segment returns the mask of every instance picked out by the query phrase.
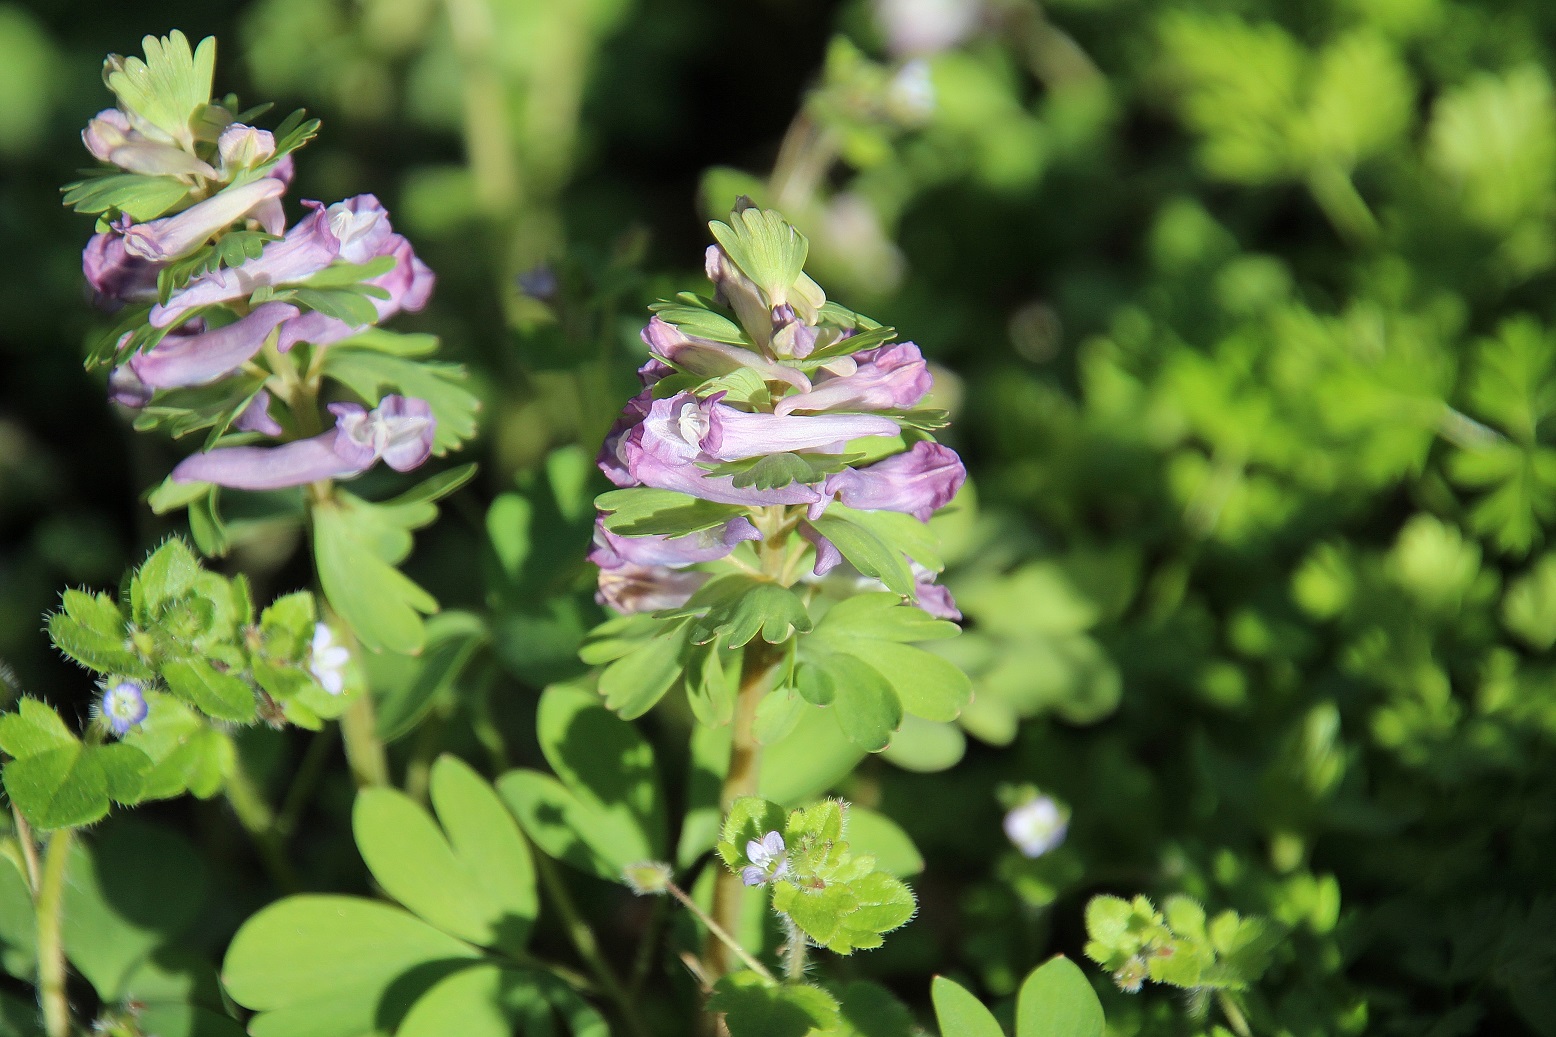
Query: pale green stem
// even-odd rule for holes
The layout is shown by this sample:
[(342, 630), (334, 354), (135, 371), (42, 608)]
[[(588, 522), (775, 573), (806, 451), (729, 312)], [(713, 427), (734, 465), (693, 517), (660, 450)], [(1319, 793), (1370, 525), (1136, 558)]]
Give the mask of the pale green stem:
[(1323, 164), (1310, 171), (1306, 182), (1315, 199), (1335, 229), (1353, 245), (1369, 245), (1378, 237), (1379, 229), (1375, 216), (1356, 188), (1348, 171), (1334, 164)]
[(530, 846), (537, 873), (548, 898), (560, 915), (564, 926), (579, 955), (595, 976), (602, 990), (616, 1006), (628, 1030), (637, 1037), (647, 1037), (648, 1031), (614, 971), (601, 952), (592, 930), (583, 919), (553, 862), (531, 842)]
[(30, 891), (35, 897), (39, 885), (41, 868), (35, 840), (30, 826), (13, 802), (12, 812)]
[(1224, 991), (1219, 991), (1217, 995), (1217, 1001), (1225, 1016), (1232, 1030), (1240, 1037), (1252, 1037), (1252, 1032), (1245, 1016), (1233, 998)]
[(757, 959), (753, 956), (722, 926), (712, 917), (698, 906), (695, 901), (676, 885), (672, 882), (666, 884), (667, 891), (696, 917), (707, 929), (712, 937), (722, 943), (729, 951), (749, 968), (770, 983), (777, 983), (776, 977)]
[(838, 153), (838, 140), (831, 131), (818, 125), (803, 108), (791, 123), (782, 141), (768, 185), (774, 204), (780, 209), (793, 212), (802, 211), (810, 207), (815, 195)]
[(785, 981), (789, 983), (798, 983), (804, 978), (808, 942), (806, 936), (787, 914), (782, 916), (787, 936), (784, 961)]
[(251, 838), (264, 864), (274, 880), (283, 891), (293, 892), (301, 888), (299, 879), (285, 854), (275, 814), (248, 770), (240, 752), (234, 754), (234, 761), (230, 771), (225, 777), (224, 792), (240, 823)]
[(71, 828), (55, 830), (49, 837), (35, 903), (38, 962), (38, 991), (47, 1037), (71, 1037), (71, 1018), (66, 986), (66, 962), (62, 939), (63, 898), (66, 874), (74, 833)]
[(504, 218), (516, 210), (522, 192), (511, 132), (511, 120), (505, 86), (490, 49), (497, 37), (491, 11), (485, 0), (446, 0), (445, 4), (463, 81), (464, 133), (469, 164), (478, 199), (489, 214)]
[(348, 763), (358, 787), (387, 786), (391, 784), (385, 748), (377, 732), (376, 714), (370, 690), (364, 688), (347, 707), (340, 719), (340, 727)]

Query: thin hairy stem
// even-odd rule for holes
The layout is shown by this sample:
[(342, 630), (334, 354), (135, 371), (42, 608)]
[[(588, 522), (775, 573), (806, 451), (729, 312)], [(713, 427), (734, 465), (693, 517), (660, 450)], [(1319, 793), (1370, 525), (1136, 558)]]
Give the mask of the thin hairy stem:
[(601, 952), (592, 930), (583, 919), (553, 862), (531, 843), (531, 852), (543, 889), (560, 916), (568, 935), (579, 955), (595, 976), (601, 989), (617, 1008), (629, 1032), (639, 1037), (648, 1037), (649, 1032), (612, 967)]
[(784, 963), (785, 981), (789, 983), (798, 983), (804, 978), (808, 945), (807, 937), (787, 915), (782, 915), (787, 937), (787, 942), (784, 949)]
[(299, 877), (285, 854), (282, 836), (275, 814), (245, 764), (241, 753), (237, 752), (225, 779), (223, 792), (242, 826), (250, 837), (261, 859), (272, 878), (284, 892), (295, 892), (301, 888)]
[(35, 902), (38, 961), (38, 991), (47, 1037), (71, 1037), (71, 1017), (66, 988), (66, 961), (61, 935), (65, 879), (74, 833), (72, 829), (63, 828), (49, 835)]
[(751, 970), (770, 982), (777, 983), (776, 977), (757, 959), (753, 956), (717, 921), (697, 905), (694, 900), (672, 882), (666, 884), (667, 891), (693, 914), (708, 930), (711, 938), (717, 941)]
[(30, 891), (35, 897), (39, 885), (41, 868), (35, 840), (30, 825), (13, 803), (12, 810), (18, 841), (25, 866)]

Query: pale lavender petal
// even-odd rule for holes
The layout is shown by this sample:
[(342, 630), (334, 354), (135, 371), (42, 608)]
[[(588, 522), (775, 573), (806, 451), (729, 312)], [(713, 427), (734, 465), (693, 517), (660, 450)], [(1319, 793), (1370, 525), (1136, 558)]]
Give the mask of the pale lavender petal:
[[(365, 282), (385, 289), (390, 294), (388, 299), (369, 297), (378, 314), (377, 323), (381, 323), (401, 310), (416, 312), (424, 307), (430, 296), (436, 277), (429, 268), (416, 257), (410, 243), (400, 235), (390, 235), (384, 243), (386, 247), (385, 255), (393, 255), (397, 261), (391, 271)], [(284, 353), (298, 343), (305, 342), (318, 346), (326, 346), (361, 333), (368, 325), (355, 326), (317, 312), (309, 312), (283, 326), (277, 347)]]
[(243, 411), (234, 419), (232, 427), (237, 430), (258, 432), (275, 437), (283, 435), (283, 428), (269, 413), (271, 398), (269, 392), (261, 389), (250, 401)]
[(128, 118), (117, 108), (110, 108), (101, 111), (91, 119), (81, 135), (83, 143), (91, 154), (100, 161), (109, 162), (113, 149), (128, 141), (131, 128)]
[(908, 513), (924, 521), (955, 496), (966, 478), (966, 471), (955, 452), (937, 443), (922, 440), (907, 451), (858, 469), (849, 469), (827, 476), (821, 488), (826, 500), (836, 498), (848, 507), (860, 510), (888, 510)]
[(353, 465), (332, 448), (338, 433), (332, 431), (319, 436), (274, 447), (246, 446), (220, 448), (191, 456), (174, 468), (171, 476), (174, 482), (200, 481), (242, 490), (269, 490), (301, 485), (325, 479), (340, 479), (358, 475), (370, 465)]
[(196, 278), (172, 296), (166, 305), (155, 306), (151, 312), (151, 323), (161, 328), (178, 323), (193, 308), (246, 298), (261, 286), (274, 286), (303, 280), (328, 266), (339, 254), (340, 243), (331, 230), (326, 210), (317, 202), (303, 202), (314, 211), (289, 230), (284, 240), (265, 244), (261, 257), (234, 268), (222, 268)]
[(639, 427), (648, 414), (653, 401), (650, 389), (646, 389), (629, 401), (605, 437), (597, 461), (598, 468), (617, 486), (624, 488), (639, 484), (630, 473), (626, 440), (631, 433)]
[(709, 573), (694, 570), (684, 571), (655, 566), (644, 566), (625, 563), (613, 568), (600, 568), (596, 602), (624, 614), (681, 607), (710, 577)]
[(739, 346), (689, 336), (673, 325), (655, 316), (640, 335), (654, 355), (693, 375), (704, 378), (726, 375), (741, 368), (748, 368), (767, 381), (783, 381), (805, 391), (810, 388), (809, 379), (800, 371), (769, 360), (758, 352)]
[(148, 301), (156, 298), (159, 265), (129, 253), (125, 247), (123, 236), (114, 230), (93, 235), (83, 252), (83, 273), (101, 302)]
[(776, 504), (814, 504), (820, 501), (820, 494), (812, 487), (797, 483), (773, 489), (762, 490), (751, 487), (734, 487), (733, 476), (716, 477), (709, 475), (694, 462), (682, 459), (660, 457), (628, 437), (624, 442), (629, 456), (628, 470), (636, 484), (681, 492), (703, 499), (721, 503), (750, 506), (762, 506)]
[(752, 865), (745, 867), (742, 871), (742, 881), (745, 886), (751, 887), (763, 885), (767, 881), (768, 877), (764, 868)]
[(784, 839), (778, 831), (770, 831), (763, 838), (761, 844), (769, 859), (775, 859), (784, 853), (786, 848)]
[(842, 562), (842, 555), (836, 546), (809, 522), (801, 520), (798, 527), (799, 534), (814, 546), (816, 555), (813, 571), (816, 576), (825, 576)]
[(409, 471), (421, 465), (430, 457), (434, 441), (436, 422), (429, 402), (420, 398), (391, 395), (382, 399), (377, 410), (381, 418), (384, 430), (381, 455), (386, 464), (397, 471)]
[(783, 398), (775, 407), (776, 414), (785, 415), (793, 412), (844, 411), (907, 409), (919, 403), (931, 388), (932, 378), (917, 346), (909, 342), (892, 344), (854, 354), (855, 365), (852, 373), (820, 380), (810, 392)]
[(298, 315), (297, 307), (281, 302), (269, 302), (258, 307), (248, 315), (229, 325), (197, 334), (169, 335), (151, 350), (131, 357), (127, 364), (145, 385), (157, 388), (167, 388), (208, 384), (232, 372), (259, 352), (265, 340), (281, 322)]
[(83, 142), (94, 157), (117, 166), (129, 172), (147, 175), (162, 175), (216, 177), (216, 171), (208, 164), (173, 144), (150, 140), (133, 130), (123, 112), (108, 108), (92, 119), (82, 134)]
[(115, 369), (108, 377), (108, 397), (110, 401), (134, 409), (140, 409), (150, 402), (154, 390), (143, 384), (127, 365)]
[(746, 517), (735, 517), (719, 527), (677, 537), (651, 536), (620, 536), (606, 529), (602, 519), (597, 519), (589, 560), (602, 567), (614, 567), (626, 562), (638, 565), (679, 568), (720, 559), (730, 554), (741, 542), (761, 539), (761, 535)]
[(363, 194), (329, 205), (327, 212), (331, 230), (340, 243), (340, 258), (352, 263), (361, 264), (394, 250), (389, 241), (393, 233), (387, 212), (373, 194)]
[(284, 208), (279, 198), (272, 198), (263, 202), (252, 211), (250, 217), (260, 224), (261, 229), (267, 234), (277, 237), (283, 236), (286, 228), (286, 216)]
[(747, 859), (760, 867), (765, 868), (770, 863), (772, 855), (768, 851), (762, 840), (748, 840), (745, 849)]
[(125, 233), (125, 247), (130, 253), (155, 262), (165, 262), (182, 257), (201, 247), (214, 235), (247, 215), (265, 200), (279, 197), (286, 189), (280, 180), (264, 178), (240, 186), (230, 187), (176, 215), (131, 226)]
[(922, 610), (936, 618), (958, 622), (962, 620), (963, 616), (949, 590), (935, 582), (935, 575), (927, 572), (916, 573), (916, 600)]
[(709, 245), (705, 253), (705, 273), (717, 288), (717, 297), (734, 309), (740, 323), (755, 344), (763, 350), (769, 347), (773, 330), (773, 318), (769, 303), (760, 288), (740, 271), (718, 245)]
[(641, 385), (646, 388), (654, 385), (663, 378), (676, 373), (675, 369), (653, 356), (652, 356), (638, 369), (637, 374)]
[(896, 436), (900, 431), (898, 424), (889, 418), (876, 415), (828, 414), (809, 416), (749, 413), (716, 403), (712, 409), (713, 423), (702, 445), (707, 453), (721, 460), (732, 461), (788, 451), (823, 451), (849, 440), (871, 436)]
[(271, 132), (235, 122), (228, 126), (218, 138), (218, 152), (224, 173), (229, 176), (242, 169), (259, 165), (269, 160), (275, 153), (275, 138)]

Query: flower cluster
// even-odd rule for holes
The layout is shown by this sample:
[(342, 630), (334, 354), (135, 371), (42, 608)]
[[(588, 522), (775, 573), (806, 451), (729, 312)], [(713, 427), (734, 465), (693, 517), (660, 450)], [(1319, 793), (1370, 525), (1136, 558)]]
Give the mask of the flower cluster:
[[(273, 133), (244, 123), (226, 106), (209, 100), (215, 42), (207, 39), (195, 51), (177, 31), (166, 39), (146, 38), (146, 59), (109, 57), (104, 75), (119, 104), (94, 116), (82, 136), (86, 147), (107, 169), (67, 189), (67, 203), (99, 215), (98, 230), (83, 251), (83, 268), (101, 306), (124, 316), (105, 359), (111, 359), (110, 396), (150, 416), (179, 412), (178, 434), (206, 426), (235, 445), (212, 448), (177, 467), (172, 479), (246, 489), (271, 489), (357, 475), (381, 459), (402, 472), (423, 463), (432, 451), (435, 422), (426, 401), (389, 394), (372, 410), (350, 402), (333, 405), (336, 427), (318, 435), (317, 395), (325, 348), (352, 338), (402, 310), (417, 311), (427, 303), (435, 280), (375, 197), (366, 193), (329, 206), (304, 200), (305, 216), (288, 228), (282, 201), (293, 176), (292, 151), (310, 138), (317, 124), (294, 116)], [(255, 441), (284, 440), (283, 445), (251, 445)]]
[[(878, 590), (881, 583), (862, 575), (856, 558), (823, 531), (822, 516), (895, 511), (923, 522), (956, 495), (966, 476), (958, 456), (929, 434), (943, 422), (938, 412), (917, 410), (933, 383), (920, 349), (911, 342), (893, 342), (893, 331), (828, 301), (819, 286), (803, 273), (806, 239), (776, 213), (747, 207), (712, 228), (719, 243), (707, 248), (706, 270), (717, 291), (713, 301), (687, 293), (661, 305), (641, 335), (651, 355), (639, 372), (644, 388), (627, 406), (605, 441), (598, 464), (615, 486), (669, 491), (722, 507), (696, 513), (716, 516), (687, 531), (637, 532), (600, 519), (590, 559), (600, 567), (599, 600), (622, 613), (676, 608), (712, 577), (708, 567), (752, 541), (776, 551), (795, 532), (809, 547), (809, 580), (846, 573)], [(945, 618), (960, 618), (948, 595), (915, 559), (913, 595), (925, 610)], [(781, 571), (767, 576), (791, 584)]]

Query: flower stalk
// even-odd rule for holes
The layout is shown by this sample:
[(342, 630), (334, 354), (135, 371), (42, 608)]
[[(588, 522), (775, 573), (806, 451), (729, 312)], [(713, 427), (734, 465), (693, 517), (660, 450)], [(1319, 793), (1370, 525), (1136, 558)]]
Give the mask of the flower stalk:
[(67, 870), (74, 834), (71, 828), (60, 828), (49, 835), (35, 901), (38, 965), (38, 988), (46, 1037), (70, 1037), (72, 1026), (66, 983), (67, 967), (62, 938), (63, 899)]

